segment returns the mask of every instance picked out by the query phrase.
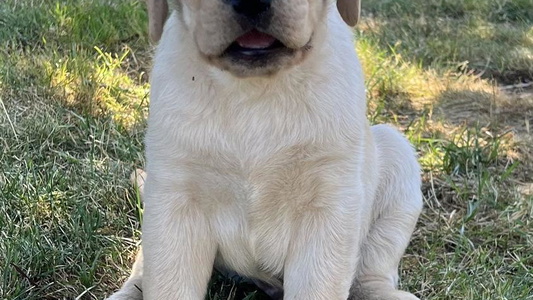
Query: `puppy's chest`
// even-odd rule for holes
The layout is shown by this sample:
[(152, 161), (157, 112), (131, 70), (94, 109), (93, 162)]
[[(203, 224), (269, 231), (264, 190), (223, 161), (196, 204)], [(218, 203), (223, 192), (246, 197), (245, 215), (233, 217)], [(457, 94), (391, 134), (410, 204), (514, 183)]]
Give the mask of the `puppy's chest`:
[[(192, 186), (191, 196), (208, 214), (219, 248), (217, 262), (244, 275), (269, 280), (264, 276), (281, 276), (290, 243), (293, 224), (303, 209), (325, 206), (330, 199), (325, 195), (334, 195), (340, 183), (347, 182), (339, 176), (348, 172), (342, 172), (351, 162), (356, 146), (348, 136), (348, 129), (337, 124), (341, 117), (332, 118), (311, 110), (300, 109), (284, 112), (266, 109), (239, 111), (221, 111), (208, 106), (199, 113), (191, 111), (159, 118), (150, 128), (146, 143), (153, 146), (147, 151), (149, 160), (160, 160), (164, 166), (175, 166), (187, 181), (187, 186)], [(356, 127), (352, 127), (349, 134), (357, 136)], [(343, 138), (338, 134), (345, 134)]]
[(227, 165), (218, 165), (215, 171), (211, 171), (212, 166), (205, 165), (197, 178), (204, 187), (203, 196), (199, 200), (209, 215), (219, 246), (219, 263), (248, 276), (262, 277), (266, 274), (273, 276), (281, 276), (285, 259), (289, 248), (294, 223), (303, 210), (312, 206), (320, 207), (330, 200), (324, 195), (331, 195), (335, 187), (333, 182), (328, 182), (325, 178), (333, 178), (330, 172), (337, 168), (340, 161), (339, 157), (325, 154), (312, 146), (294, 146), (283, 150), (268, 158), (257, 160), (251, 165), (244, 165), (231, 172)]

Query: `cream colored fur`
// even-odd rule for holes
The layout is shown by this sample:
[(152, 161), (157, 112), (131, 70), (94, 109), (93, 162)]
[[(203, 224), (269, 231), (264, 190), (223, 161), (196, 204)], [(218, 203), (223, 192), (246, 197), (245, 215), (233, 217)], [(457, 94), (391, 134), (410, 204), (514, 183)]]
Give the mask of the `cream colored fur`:
[(139, 255), (130, 277), (121, 290), (108, 299), (169, 299), (202, 300), (214, 266), (231, 269), (244, 276), (255, 278), (284, 289), (284, 299), (321, 300), (367, 299), (406, 300), (418, 299), (412, 294), (397, 290), (398, 264), (408, 243), (422, 206), (419, 169), (412, 146), (395, 129), (382, 125), (371, 127), (366, 118), (365, 91), (362, 72), (352, 44), (351, 34), (332, 2), (327, 7), (327, 19), (316, 24), (313, 49), (304, 60), (271, 76), (239, 78), (208, 63), (202, 58), (177, 12), (171, 13), (156, 53), (152, 79), (150, 111), (146, 141), (147, 177), (144, 190), (143, 250)]

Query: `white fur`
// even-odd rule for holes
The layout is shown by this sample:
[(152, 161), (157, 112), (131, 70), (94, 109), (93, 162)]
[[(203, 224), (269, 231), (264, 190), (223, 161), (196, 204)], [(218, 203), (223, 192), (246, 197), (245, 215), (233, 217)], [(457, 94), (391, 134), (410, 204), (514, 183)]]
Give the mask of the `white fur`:
[(152, 80), (150, 115), (146, 140), (147, 172), (143, 234), (144, 267), (140, 257), (129, 280), (111, 299), (174, 299), (197, 300), (204, 299), (213, 265), (228, 267), (244, 276), (253, 277), (284, 288), (284, 299), (326, 300), (343, 299), (418, 299), (411, 294), (396, 290), (398, 263), (406, 247), (421, 209), (420, 172), (412, 147), (398, 132), (384, 125), (370, 127), (367, 120), (363, 76), (351, 40), (351, 32), (334, 9), (330, 8), (327, 23), (317, 37), (323, 40), (302, 63), (270, 77), (258, 78), (238, 78), (211, 66), (195, 55), (194, 44), (184, 32), (175, 13), (169, 19), (156, 54)]

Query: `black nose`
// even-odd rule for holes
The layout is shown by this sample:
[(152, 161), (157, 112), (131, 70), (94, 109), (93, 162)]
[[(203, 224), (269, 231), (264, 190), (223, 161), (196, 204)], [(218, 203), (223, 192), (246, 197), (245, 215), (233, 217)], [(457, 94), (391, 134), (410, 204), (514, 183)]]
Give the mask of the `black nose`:
[(233, 8), (236, 13), (245, 17), (250, 20), (257, 20), (262, 15), (270, 9), (271, 0), (230, 0), (228, 1)]

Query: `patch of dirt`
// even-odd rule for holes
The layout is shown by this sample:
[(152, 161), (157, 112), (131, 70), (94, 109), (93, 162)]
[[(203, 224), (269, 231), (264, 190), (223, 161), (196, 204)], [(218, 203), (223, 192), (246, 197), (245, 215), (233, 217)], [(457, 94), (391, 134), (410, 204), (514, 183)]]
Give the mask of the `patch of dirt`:
[(448, 90), (442, 93), (437, 101), (437, 113), (442, 115), (446, 120), (452, 124), (485, 125), (490, 125), (493, 127), (511, 129), (516, 133), (521, 134), (530, 134), (533, 123), (533, 82), (521, 84), (500, 86), (491, 91), (481, 90)]
[(496, 136), (505, 134), (510, 137), (513, 145), (506, 155), (511, 160), (518, 159), (521, 163), (517, 180), (524, 182), (533, 177), (533, 82), (509, 85), (494, 86), (493, 90), (481, 89), (472, 89), (446, 90), (440, 95), (435, 104), (434, 117), (441, 119), (447, 124), (453, 126), (466, 125), (470, 127), (484, 127), (492, 134)]
[(504, 121), (516, 128), (517, 133), (527, 135), (527, 137), (531, 138), (531, 134), (533, 123), (533, 82), (519, 84), (503, 86), (501, 86), (500, 91), (509, 98), (507, 105), (501, 108), (500, 114), (505, 117), (507, 117)]
[(533, 195), (533, 183), (523, 183), (525, 184), (521, 184), (518, 188), (518, 191), (524, 195), (530, 196)]
[(503, 72), (493, 71), (475, 70), (478, 72), (483, 73), (483, 77), (489, 79), (494, 79), (502, 84), (509, 85), (516, 85), (522, 83), (533, 82), (533, 71), (523, 69), (525, 70), (508, 70)]

